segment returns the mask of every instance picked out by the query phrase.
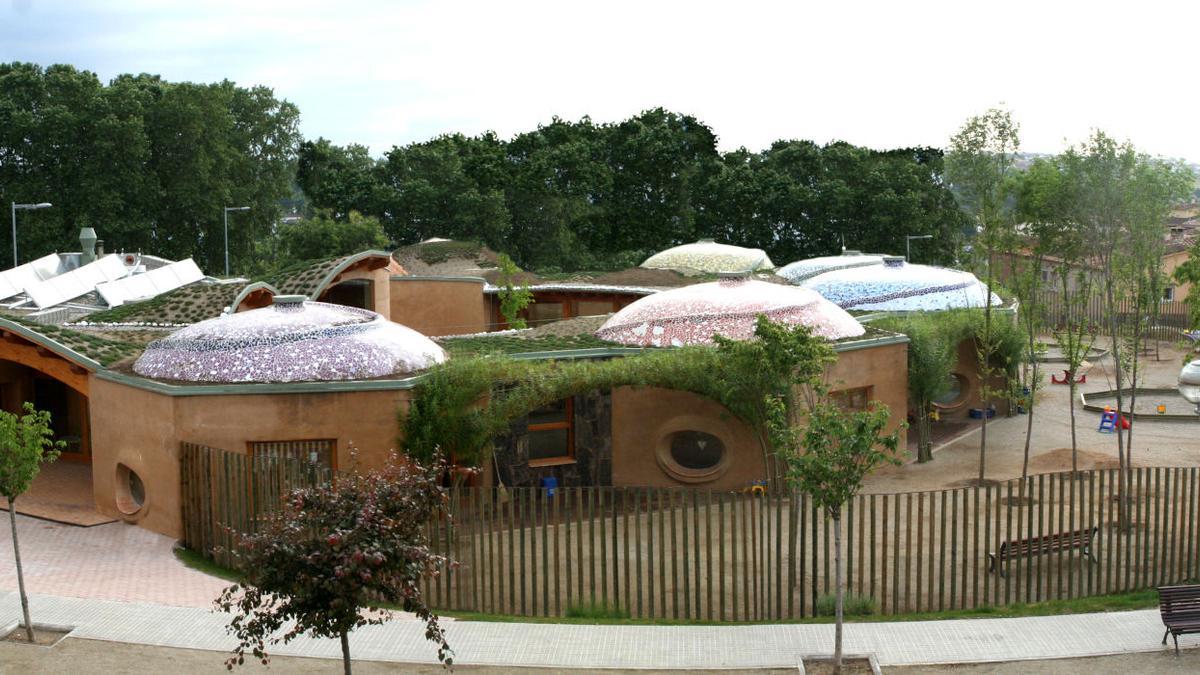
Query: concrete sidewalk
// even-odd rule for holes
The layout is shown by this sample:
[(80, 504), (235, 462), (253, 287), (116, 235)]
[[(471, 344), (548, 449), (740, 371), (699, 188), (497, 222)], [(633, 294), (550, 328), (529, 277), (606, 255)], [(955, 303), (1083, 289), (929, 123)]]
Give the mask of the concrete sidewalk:
[[(677, 669), (793, 667), (802, 656), (831, 652), (834, 626), (827, 624), (788, 624), (741, 626), (645, 626), (446, 622), (448, 636), (457, 663), (465, 665), (536, 666), (564, 668), (648, 668)], [(882, 665), (911, 665), (1067, 658), (1165, 650), (1160, 644), (1163, 629), (1156, 609), (1124, 612), (1021, 618), (846, 624), (846, 652), (875, 654)], [(225, 617), (204, 609), (34, 595), (31, 608), (35, 623), (75, 626), (74, 637), (139, 644), (226, 652), (234, 645), (224, 631)], [(424, 640), (422, 623), (399, 619), (388, 624), (363, 628), (351, 635), (352, 651), (356, 659), (406, 663), (436, 663), (434, 646)], [(271, 651), (277, 655), (340, 658), (337, 641), (302, 638)], [(0, 627), (18, 621), (20, 613), (16, 593), (0, 593)], [(1181, 647), (1200, 646), (1200, 635), (1181, 638)], [(215, 664), (224, 658), (214, 653)]]

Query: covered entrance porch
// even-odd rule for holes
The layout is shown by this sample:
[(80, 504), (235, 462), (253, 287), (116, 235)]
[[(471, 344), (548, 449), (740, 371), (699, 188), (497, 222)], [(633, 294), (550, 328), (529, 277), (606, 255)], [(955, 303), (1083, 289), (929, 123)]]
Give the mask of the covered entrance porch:
[[(44, 465), (28, 491), (16, 500), (17, 513), (64, 523), (89, 526), (113, 521), (96, 511), (93, 493), (91, 457), (91, 426), (89, 410), (89, 370), (16, 333), (4, 331), (0, 339), (0, 409), (20, 416), (26, 401), (49, 413), (55, 438), (66, 444), (58, 461)], [(0, 497), (0, 507), (8, 509), (7, 501)]]

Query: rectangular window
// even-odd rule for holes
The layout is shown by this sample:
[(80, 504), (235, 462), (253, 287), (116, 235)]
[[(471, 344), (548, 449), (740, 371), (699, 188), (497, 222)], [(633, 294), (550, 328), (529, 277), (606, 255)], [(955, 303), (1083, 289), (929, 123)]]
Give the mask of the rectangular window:
[(1162, 301), (1174, 301), (1174, 290), (1175, 290), (1173, 286), (1164, 287)]
[(542, 466), (574, 462), (573, 431), (573, 400), (568, 398), (538, 409), (529, 414), (527, 427), (529, 464), (533, 466)]
[(294, 460), (328, 469), (336, 469), (336, 439), (312, 439), (308, 440), (278, 441), (261, 441), (248, 443), (248, 448), (252, 457), (268, 457), (280, 459)]
[(846, 411), (855, 412), (868, 410), (872, 397), (872, 386), (867, 386), (836, 391), (830, 393), (830, 398), (834, 404)]
[(605, 315), (616, 311), (615, 303), (611, 301), (600, 301), (580, 300), (577, 304), (576, 316), (592, 316)]
[(535, 327), (547, 323), (560, 320), (564, 318), (564, 310), (563, 303), (559, 302), (535, 302), (527, 307), (524, 313), (529, 327)]

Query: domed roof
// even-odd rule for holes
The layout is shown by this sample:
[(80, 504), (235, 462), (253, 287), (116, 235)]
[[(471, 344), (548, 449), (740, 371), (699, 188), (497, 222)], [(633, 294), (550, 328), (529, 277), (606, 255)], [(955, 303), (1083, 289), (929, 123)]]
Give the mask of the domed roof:
[(710, 344), (714, 334), (741, 340), (752, 338), (758, 314), (764, 314), (773, 321), (810, 327), (814, 334), (832, 340), (861, 335), (866, 331), (853, 317), (814, 292), (790, 286), (740, 278), (728, 278), (716, 282), (702, 283), (661, 292), (641, 298), (610, 317), (595, 334), (602, 339), (628, 345), (657, 347)]
[(303, 296), (277, 296), (271, 306), (205, 320), (179, 330), (165, 338), (151, 343), (134, 364), (133, 371), (150, 378), (214, 383), (325, 381), (373, 378), (419, 371), (447, 359), (444, 351), (428, 337), (367, 310), (304, 300)]
[(650, 257), (641, 264), (641, 268), (664, 269), (672, 270), (685, 274), (714, 274), (722, 272), (738, 272), (774, 269), (774, 265), (763, 250), (716, 243), (710, 239), (703, 239), (693, 243), (680, 245), (660, 252)]
[(908, 264), (900, 257), (886, 256), (883, 265), (837, 270), (817, 275), (802, 282), (801, 287), (813, 290), (844, 309), (887, 311), (912, 311), (983, 307), (989, 297), (992, 305), (999, 305), (1003, 302), (971, 273), (947, 268)]
[(810, 258), (793, 262), (777, 270), (776, 274), (795, 284), (799, 284), (804, 281), (819, 274), (832, 271), (883, 264), (884, 256), (880, 254), (864, 254), (858, 251), (846, 250), (841, 255)]

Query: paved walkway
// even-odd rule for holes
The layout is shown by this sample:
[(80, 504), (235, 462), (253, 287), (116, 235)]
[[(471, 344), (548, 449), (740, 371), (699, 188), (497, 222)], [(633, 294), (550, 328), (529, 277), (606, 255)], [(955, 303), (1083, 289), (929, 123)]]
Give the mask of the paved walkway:
[[(829, 624), (729, 626), (636, 626), (450, 622), (445, 625), (458, 663), (465, 665), (534, 666), (565, 668), (653, 668), (676, 669), (789, 667), (805, 655), (830, 652), (834, 627)], [(1156, 609), (1127, 612), (1023, 618), (853, 624), (846, 627), (847, 653), (875, 653), (882, 666), (1028, 660), (1161, 651), (1162, 628)], [(180, 648), (227, 651), (233, 644), (224, 631), (224, 615), (196, 608), (44, 596), (32, 597), (32, 614), (36, 623), (76, 626), (74, 637)], [(434, 647), (424, 640), (420, 622), (399, 619), (386, 625), (365, 627), (352, 635), (352, 652), (357, 659), (407, 663), (435, 663)], [(337, 641), (303, 638), (273, 651), (280, 655), (339, 658)], [(0, 626), (15, 622), (20, 615), (16, 593), (0, 593)], [(1200, 635), (1181, 638), (1181, 646), (1200, 647)]]
[[(22, 551), (26, 585), (31, 594), (155, 603), (206, 608), (212, 607), (212, 601), (228, 583), (185, 566), (174, 557), (172, 550), (174, 543), (170, 538), (121, 522), (85, 527), (71, 526), (18, 515), (17, 524)], [(8, 513), (0, 511), (0, 591), (16, 590), (17, 586)]]

